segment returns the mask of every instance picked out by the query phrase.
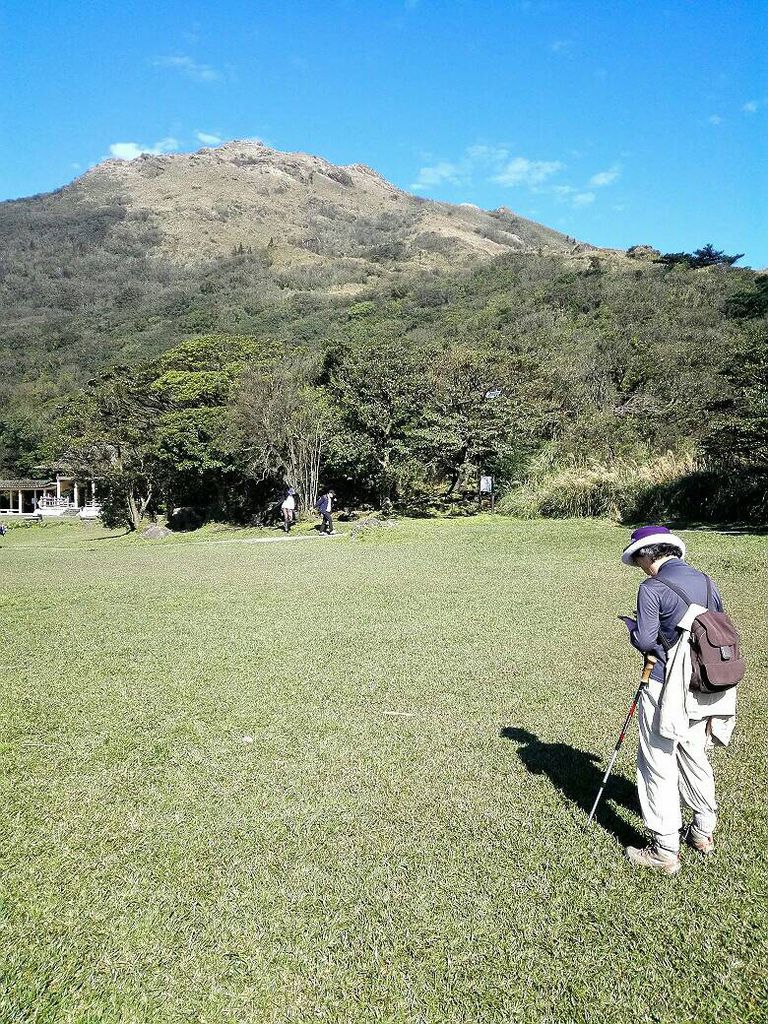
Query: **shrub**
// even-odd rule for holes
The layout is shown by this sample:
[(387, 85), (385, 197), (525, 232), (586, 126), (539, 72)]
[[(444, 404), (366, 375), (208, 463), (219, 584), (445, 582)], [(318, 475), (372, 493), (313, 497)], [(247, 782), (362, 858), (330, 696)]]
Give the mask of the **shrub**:
[[(671, 504), (676, 488), (698, 468), (694, 453), (668, 451), (664, 455), (644, 461), (627, 457), (581, 467), (575, 463), (560, 467), (549, 467), (540, 460), (524, 483), (503, 496), (497, 505), (498, 511), (523, 518), (531, 518), (539, 515), (547, 517), (608, 517), (619, 521), (635, 518), (639, 508)], [(650, 500), (650, 494), (656, 494), (655, 503)]]

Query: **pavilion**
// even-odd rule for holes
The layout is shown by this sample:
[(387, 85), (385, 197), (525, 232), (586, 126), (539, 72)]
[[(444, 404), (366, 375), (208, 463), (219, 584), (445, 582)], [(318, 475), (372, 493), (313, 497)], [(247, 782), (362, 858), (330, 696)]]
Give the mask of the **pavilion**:
[(86, 478), (66, 476), (57, 473), (55, 478), (32, 479), (28, 478), (10, 479), (0, 479), (0, 515), (33, 518), (59, 518), (65, 516), (78, 516), (82, 518), (96, 518), (101, 510), (96, 501), (96, 480), (91, 477)]

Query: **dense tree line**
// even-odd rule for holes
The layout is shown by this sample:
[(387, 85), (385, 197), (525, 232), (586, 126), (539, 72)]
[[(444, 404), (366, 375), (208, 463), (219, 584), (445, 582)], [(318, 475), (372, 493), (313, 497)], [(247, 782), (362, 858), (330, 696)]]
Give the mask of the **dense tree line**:
[[(320, 484), (332, 484), (345, 502), (460, 509), (471, 500), (480, 471), (490, 472), (509, 494), (528, 495), (531, 512), (608, 512), (746, 518), (765, 517), (765, 450), (766, 276), (747, 271), (642, 262), (630, 270), (596, 258), (585, 267), (558, 256), (507, 256), (469, 271), (391, 278), (349, 299), (302, 292), (254, 311), (248, 333), (226, 331), (186, 340), (154, 359), (104, 372), (63, 396), (22, 384), (0, 424), (0, 445), (5, 466), (21, 472), (45, 461), (90, 470), (103, 477), (115, 515), (136, 525), (140, 517), (191, 504), (210, 515), (245, 521), (258, 516), (289, 482), (310, 505)], [(622, 466), (643, 482), (622, 495), (610, 483)], [(654, 478), (653, 459), (674, 452), (676, 470), (662, 480)], [(562, 497), (571, 484), (577, 497), (569, 504)]]

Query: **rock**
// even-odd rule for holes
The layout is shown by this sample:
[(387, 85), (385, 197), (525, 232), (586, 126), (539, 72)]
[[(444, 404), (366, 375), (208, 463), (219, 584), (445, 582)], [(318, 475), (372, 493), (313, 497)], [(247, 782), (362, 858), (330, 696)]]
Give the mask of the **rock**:
[(198, 510), (190, 506), (175, 507), (167, 522), (172, 531), (187, 531), (199, 529), (204, 523), (204, 518)]
[(660, 251), (649, 245), (635, 245), (626, 250), (626, 254), (629, 258), (637, 260), (655, 260), (661, 255)]
[(152, 540), (160, 540), (172, 535), (172, 531), (166, 527), (155, 524), (142, 531), (141, 538)]
[(351, 531), (352, 538), (372, 530), (381, 529), (388, 529), (394, 526), (392, 519), (385, 519), (375, 515), (361, 520), (354, 525)]

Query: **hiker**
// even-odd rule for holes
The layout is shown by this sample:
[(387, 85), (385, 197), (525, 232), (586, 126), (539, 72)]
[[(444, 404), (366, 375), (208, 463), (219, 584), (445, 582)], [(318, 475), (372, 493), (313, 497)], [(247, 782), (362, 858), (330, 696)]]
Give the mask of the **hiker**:
[(335, 492), (329, 489), (320, 498), (317, 503), (316, 507), (321, 516), (320, 534), (334, 535), (334, 531), (332, 519), (332, 510), (334, 506), (335, 496)]
[[(714, 775), (706, 750), (714, 742), (724, 746), (729, 742), (735, 722), (736, 688), (708, 692), (691, 689), (691, 659), (673, 654), (678, 638), (690, 648), (688, 631), (697, 611), (723, 611), (721, 596), (709, 577), (685, 562), (686, 544), (664, 526), (648, 526), (635, 530), (622, 555), (622, 563), (639, 567), (649, 577), (640, 584), (637, 601), (637, 620), (626, 619), (632, 645), (640, 651), (657, 659), (647, 686), (643, 688), (638, 711), (639, 747), (637, 761), (637, 786), (644, 823), (651, 833), (651, 842), (645, 848), (627, 847), (625, 853), (631, 863), (671, 875), (680, 870), (680, 838), (700, 854), (712, 854), (717, 816)], [(680, 798), (693, 813), (692, 823), (683, 831)]]
[(284, 531), (289, 535), (291, 527), (296, 523), (296, 500), (294, 488), (289, 487), (286, 496), (281, 505), (281, 509)]

